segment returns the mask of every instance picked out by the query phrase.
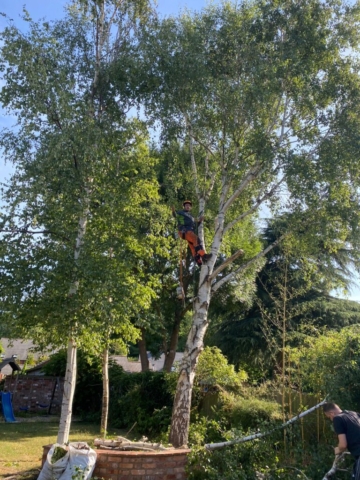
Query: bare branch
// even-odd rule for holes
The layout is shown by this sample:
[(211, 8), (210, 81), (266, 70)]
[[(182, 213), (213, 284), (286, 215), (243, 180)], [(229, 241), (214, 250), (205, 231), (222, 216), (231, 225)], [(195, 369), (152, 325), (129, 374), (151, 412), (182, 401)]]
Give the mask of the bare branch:
[(224, 234), (235, 225), (243, 219), (257, 210), (259, 206), (263, 203), (268, 199), (272, 197), (276, 190), (281, 184), (285, 180), (284, 176), (282, 179), (273, 186), (271, 190), (262, 196), (257, 198), (255, 203), (250, 209), (239, 216), (227, 225), (224, 229)]
[[(232, 165), (233, 166), (234, 166), (238, 165), (239, 153), (239, 147), (237, 144), (235, 148), (235, 153), (234, 158), (232, 163), (231, 161)], [(223, 164), (224, 166), (224, 161)]]
[(266, 436), (278, 430), (283, 429), (299, 420), (300, 419), (316, 410), (321, 407), (325, 402), (326, 404), (326, 399), (325, 399), (313, 407), (297, 415), (281, 425), (266, 432), (253, 434), (245, 437), (239, 438), (229, 441), (217, 443), (210, 444), (206, 444), (205, 447), (208, 450), (212, 450), (219, 449), (224, 447), (242, 443)]
[(331, 468), (323, 478), (322, 480), (328, 480), (334, 475), (338, 468), (338, 465), (344, 461), (345, 457), (345, 456), (349, 454), (349, 452), (343, 452), (342, 454), (336, 455), (332, 466)]
[(210, 281), (211, 280), (214, 278), (223, 270), (230, 264), (234, 261), (240, 256), (243, 255), (244, 251), (241, 249), (240, 249), (224, 261), (219, 267), (214, 270), (210, 277)]
[(247, 174), (239, 186), (231, 196), (226, 202), (224, 206), (224, 212), (226, 212), (233, 203), (240, 195), (243, 191), (253, 180), (257, 178), (260, 173), (264, 171), (264, 169), (262, 169), (260, 164), (259, 163), (251, 169)]
[(209, 153), (212, 155), (215, 155), (213, 151), (197, 137), (191, 132), (190, 134), (194, 140), (200, 145)]
[(237, 274), (241, 271), (242, 271), (246, 269), (250, 266), (254, 264), (257, 260), (263, 257), (270, 251), (274, 248), (285, 238), (285, 234), (281, 236), (278, 239), (257, 255), (251, 259), (246, 263), (242, 265), (238, 268), (227, 275), (217, 282), (212, 286), (212, 291), (215, 292), (224, 284), (228, 282), (230, 280)]
[(196, 164), (194, 151), (193, 146), (193, 137), (191, 127), (191, 125), (188, 119), (187, 114), (185, 117), (186, 123), (189, 133), (190, 152), (192, 169), (194, 177), (195, 188), (196, 192), (198, 198), (200, 198), (200, 192), (198, 180), (197, 168)]
[(208, 200), (213, 190), (216, 178), (216, 172), (213, 172), (210, 177), (210, 184), (207, 190), (205, 195), (205, 199)]
[(277, 105), (275, 108), (275, 113), (273, 117), (273, 121), (270, 123), (268, 128), (267, 129), (267, 133), (270, 133), (273, 129), (274, 128), (276, 123), (277, 123), (279, 110), (283, 97), (281, 94), (278, 100)]

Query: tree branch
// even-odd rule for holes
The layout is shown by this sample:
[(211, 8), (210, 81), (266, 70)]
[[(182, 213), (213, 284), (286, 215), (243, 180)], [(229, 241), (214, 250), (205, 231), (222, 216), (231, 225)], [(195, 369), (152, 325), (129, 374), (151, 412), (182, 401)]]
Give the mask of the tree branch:
[(275, 184), (270, 191), (265, 194), (260, 198), (260, 197), (257, 198), (255, 204), (248, 210), (232, 221), (227, 225), (225, 226), (224, 230), (224, 234), (235, 225), (243, 219), (258, 209), (258, 207), (268, 199), (272, 197), (276, 190), (284, 180), (284, 176), (280, 181)]
[(226, 202), (223, 209), (225, 213), (233, 203), (240, 195), (244, 189), (248, 186), (248, 184), (252, 182), (264, 169), (262, 169), (260, 164), (258, 164), (250, 170), (242, 181), (239, 186), (231, 196)]
[(337, 469), (339, 464), (343, 462), (345, 458), (345, 456), (349, 454), (349, 452), (343, 452), (342, 454), (336, 455), (332, 466), (331, 468), (323, 478), (322, 480), (329, 480), (335, 473)]
[(195, 158), (193, 146), (193, 136), (191, 128), (191, 125), (188, 119), (187, 114), (185, 117), (187, 127), (189, 132), (190, 148), (191, 163), (194, 177), (195, 188), (196, 192), (198, 198), (200, 198), (200, 191), (199, 187), (198, 180), (197, 168)]
[(278, 239), (257, 255), (251, 259), (246, 263), (242, 265), (238, 268), (230, 273), (214, 284), (212, 288), (212, 292), (216, 292), (222, 285), (226, 283), (238, 273), (244, 270), (253, 264), (260, 258), (261, 258), (278, 245), (285, 236), (285, 234), (281, 236)]
[(211, 280), (217, 277), (216, 276), (230, 264), (245, 252), (241, 249), (240, 249), (228, 258), (218, 267), (214, 270), (210, 277), (210, 281)]
[(190, 134), (195, 141), (200, 145), (209, 153), (213, 156), (215, 155), (213, 151), (205, 144), (201, 141), (200, 141), (198, 137), (197, 137), (191, 132)]
[(266, 432), (253, 434), (245, 437), (239, 438), (229, 441), (217, 443), (210, 444), (206, 444), (205, 447), (208, 450), (214, 450), (241, 443), (245, 443), (245, 442), (266, 436), (278, 430), (283, 429), (299, 420), (300, 419), (316, 410), (326, 403), (327, 399), (325, 399), (313, 407), (297, 415), (281, 425)]

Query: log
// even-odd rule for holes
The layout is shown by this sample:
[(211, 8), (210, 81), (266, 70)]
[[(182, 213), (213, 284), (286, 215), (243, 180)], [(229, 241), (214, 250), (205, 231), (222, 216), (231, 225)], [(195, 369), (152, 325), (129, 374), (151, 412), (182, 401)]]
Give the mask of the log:
[(323, 478), (322, 480), (329, 480), (335, 473), (338, 468), (339, 464), (343, 462), (345, 458), (345, 456), (349, 454), (349, 452), (343, 452), (342, 454), (336, 455), (332, 466), (331, 468)]
[(117, 437), (116, 440), (110, 440), (102, 439), (98, 438), (94, 440), (94, 446), (122, 450), (144, 450), (148, 451), (167, 450), (170, 448), (165, 447), (160, 443), (152, 443), (144, 441), (133, 442), (123, 437)]

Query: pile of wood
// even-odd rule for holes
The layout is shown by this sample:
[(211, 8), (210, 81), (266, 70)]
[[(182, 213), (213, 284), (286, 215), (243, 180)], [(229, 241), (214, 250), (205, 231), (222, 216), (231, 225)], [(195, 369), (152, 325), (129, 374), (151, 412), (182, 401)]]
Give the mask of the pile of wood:
[(95, 439), (94, 443), (95, 447), (100, 448), (115, 450), (131, 450), (154, 451), (158, 451), (169, 450), (170, 448), (165, 447), (160, 443), (153, 443), (147, 442), (147, 438), (143, 437), (141, 441), (134, 442), (129, 440), (124, 437), (118, 436), (115, 440)]

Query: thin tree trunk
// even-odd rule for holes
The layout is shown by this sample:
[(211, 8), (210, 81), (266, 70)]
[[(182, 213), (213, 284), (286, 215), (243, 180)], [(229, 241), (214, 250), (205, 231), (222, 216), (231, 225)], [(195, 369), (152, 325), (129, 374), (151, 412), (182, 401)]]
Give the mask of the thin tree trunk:
[(174, 362), (177, 348), (180, 328), (181, 321), (183, 317), (182, 311), (175, 311), (175, 318), (171, 334), (169, 348), (165, 355), (163, 370), (166, 372), (170, 372)]
[(73, 399), (75, 390), (77, 367), (77, 349), (76, 344), (73, 338), (70, 338), (68, 343), (67, 356), (67, 365), (64, 383), (64, 388), (61, 411), (61, 414), (57, 439), (57, 443), (61, 444), (67, 443), (69, 439), (70, 428), (71, 424)]
[[(74, 332), (70, 331), (67, 354), (66, 374), (64, 381), (64, 390), (62, 402), (57, 443), (62, 444), (69, 442), (69, 437), (72, 415), (72, 407), (76, 384), (77, 366), (77, 347), (74, 338)], [(89, 214), (90, 192), (90, 188), (87, 188), (87, 196), (85, 199), (85, 206), (84, 215), (79, 219), (78, 230), (74, 252), (74, 264), (76, 265), (78, 261), (86, 232), (87, 220)], [(79, 282), (76, 278), (70, 287), (69, 292), (69, 297), (76, 295), (79, 286)]]
[(102, 405), (101, 426), (100, 430), (102, 438), (106, 438), (107, 432), (108, 417), (109, 403), (109, 379), (108, 370), (109, 356), (109, 352), (106, 346), (103, 351), (102, 360), (102, 372), (103, 386)]
[(141, 328), (141, 337), (138, 342), (140, 360), (141, 364), (141, 370), (142, 372), (150, 370), (149, 369), (149, 362), (147, 354), (146, 342), (145, 337), (145, 332), (144, 328)]
[[(163, 369), (166, 372), (171, 372), (171, 369), (174, 363), (175, 358), (177, 349), (181, 323), (186, 313), (192, 308), (190, 303), (183, 303), (179, 301), (178, 303), (179, 307), (175, 312), (174, 319), (174, 323), (172, 329), (170, 340), (168, 348), (164, 349), (165, 353), (165, 357)], [(190, 284), (193, 280), (193, 274), (188, 273), (184, 278), (181, 273), (182, 285), (185, 299), (186, 299), (188, 290)]]

